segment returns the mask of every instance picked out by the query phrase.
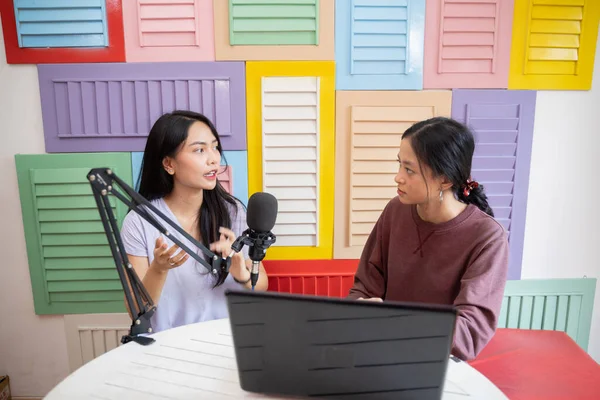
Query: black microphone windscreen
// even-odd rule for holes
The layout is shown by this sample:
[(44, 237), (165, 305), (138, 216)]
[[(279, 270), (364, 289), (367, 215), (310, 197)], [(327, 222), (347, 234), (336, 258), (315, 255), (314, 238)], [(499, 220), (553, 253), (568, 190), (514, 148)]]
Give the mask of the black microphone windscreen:
[(248, 199), (247, 216), (247, 224), (249, 228), (257, 232), (268, 232), (272, 230), (276, 221), (278, 210), (278, 206), (277, 199), (271, 194), (263, 192), (256, 192)]

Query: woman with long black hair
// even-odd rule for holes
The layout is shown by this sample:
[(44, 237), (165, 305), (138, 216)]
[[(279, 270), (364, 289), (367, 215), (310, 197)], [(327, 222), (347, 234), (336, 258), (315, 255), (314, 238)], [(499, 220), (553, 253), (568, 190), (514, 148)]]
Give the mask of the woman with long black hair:
[[(139, 193), (196, 240), (216, 253), (226, 257), (230, 254), (232, 242), (246, 229), (246, 212), (241, 202), (224, 190), (217, 178), (221, 168), (222, 148), (218, 133), (212, 122), (202, 114), (189, 111), (176, 111), (162, 115), (155, 123), (149, 134), (144, 153), (139, 186)], [(246, 248), (233, 256), (229, 274), (221, 274), (219, 279), (163, 235), (135, 212), (131, 211), (125, 218), (121, 231), (124, 246), (131, 263), (154, 301), (158, 306), (151, 320), (154, 332), (182, 325), (227, 317), (227, 307), (224, 293), (227, 288), (250, 287), (250, 262)], [(259, 278), (255, 290), (267, 290), (267, 276), (261, 263)], [(191, 249), (202, 255), (199, 249), (177, 232), (171, 232), (174, 236)]]

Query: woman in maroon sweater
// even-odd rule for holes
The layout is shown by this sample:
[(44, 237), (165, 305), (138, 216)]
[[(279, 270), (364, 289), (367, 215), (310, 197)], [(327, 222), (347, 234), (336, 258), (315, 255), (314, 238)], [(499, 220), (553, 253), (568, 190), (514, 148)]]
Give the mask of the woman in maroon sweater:
[(386, 300), (446, 304), (453, 304), (458, 312), (452, 354), (464, 360), (474, 359), (493, 336), (497, 325), (507, 274), (509, 249), (506, 231), (494, 218), (482, 186), (471, 180), (471, 167), (475, 144), (473, 135), (468, 128), (451, 119), (439, 117), (416, 123), (403, 134), (398, 156), (399, 170), (395, 178), (399, 194), (387, 204), (365, 245), (349, 298), (379, 301)]

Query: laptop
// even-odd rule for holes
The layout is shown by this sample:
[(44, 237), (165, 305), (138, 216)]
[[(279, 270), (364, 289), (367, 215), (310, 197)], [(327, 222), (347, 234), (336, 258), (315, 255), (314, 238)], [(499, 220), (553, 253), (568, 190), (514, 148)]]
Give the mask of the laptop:
[(363, 400), (441, 399), (451, 350), (456, 313), (453, 306), (391, 302), (379, 303), (336, 298), (241, 290), (227, 290), (226, 295), (241, 388), (248, 392), (299, 397)]

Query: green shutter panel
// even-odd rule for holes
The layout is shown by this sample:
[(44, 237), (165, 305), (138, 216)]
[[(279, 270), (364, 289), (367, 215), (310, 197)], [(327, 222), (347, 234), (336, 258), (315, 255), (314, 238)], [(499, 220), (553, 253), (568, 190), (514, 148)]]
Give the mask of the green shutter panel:
[(319, 0), (229, 0), (230, 45), (318, 45), (318, 18)]
[(500, 315), (498, 323), (498, 328), (511, 328), (564, 331), (586, 351), (588, 347), (596, 285), (596, 278), (575, 278), (573, 279), (534, 279), (512, 280), (507, 281)]
[[(125, 312), (123, 292), (91, 189), (86, 176), (92, 167), (109, 167), (131, 186), (132, 179), (131, 158), (130, 153), (79, 153), (69, 154), (15, 155), (29, 266), (36, 314), (69, 314)], [(127, 207), (111, 195), (111, 201), (119, 226), (127, 212)]]

